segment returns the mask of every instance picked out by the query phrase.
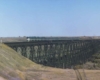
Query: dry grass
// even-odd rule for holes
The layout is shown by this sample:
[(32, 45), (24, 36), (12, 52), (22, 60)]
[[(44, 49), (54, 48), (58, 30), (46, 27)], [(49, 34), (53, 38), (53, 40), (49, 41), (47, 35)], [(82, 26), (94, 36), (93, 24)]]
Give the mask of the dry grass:
[(84, 77), (84, 74), (82, 69), (79, 70), (79, 71), (82, 77), (82, 80), (87, 80), (85, 79), (90, 80), (100, 80), (100, 70), (84, 70), (86, 77)]
[(0, 75), (3, 75), (1, 76), (5, 78), (9, 78), (9, 80), (10, 80), (11, 77), (18, 77), (18, 75), (20, 79), (20, 76), (22, 80), (26, 80), (24, 79), (23, 78), (22, 76), (25, 75), (20, 71), (25, 71), (27, 68), (32, 67), (34, 68), (34, 66), (37, 66), (37, 68), (40, 66), (35, 63), (22, 56), (16, 52), (14, 50), (3, 44), (1, 44), (0, 47)]

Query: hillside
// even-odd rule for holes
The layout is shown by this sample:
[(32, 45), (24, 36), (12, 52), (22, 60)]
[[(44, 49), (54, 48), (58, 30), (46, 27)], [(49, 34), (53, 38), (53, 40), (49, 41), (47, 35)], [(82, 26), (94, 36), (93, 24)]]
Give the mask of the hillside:
[(3, 44), (1, 45), (0, 46), (0, 76), (1, 76), (8, 79), (9, 80), (11, 80), (11, 78), (15, 77), (13, 78), (18, 78), (19, 75), (17, 74), (23, 74), (19, 72), (23, 71), (29, 67), (31, 67), (35, 65), (36, 65), (36, 64), (24, 57), (20, 55), (16, 52), (10, 48)]

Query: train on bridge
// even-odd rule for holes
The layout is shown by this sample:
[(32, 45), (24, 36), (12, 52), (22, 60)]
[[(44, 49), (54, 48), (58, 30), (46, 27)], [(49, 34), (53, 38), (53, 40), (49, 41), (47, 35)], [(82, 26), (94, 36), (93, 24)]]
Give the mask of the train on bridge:
[(43, 41), (41, 40), (48, 41), (52, 40), (50, 41), (55, 40), (92, 40), (94, 38), (90, 37), (25, 37), (28, 39), (26, 40), (30, 42), (31, 41)]

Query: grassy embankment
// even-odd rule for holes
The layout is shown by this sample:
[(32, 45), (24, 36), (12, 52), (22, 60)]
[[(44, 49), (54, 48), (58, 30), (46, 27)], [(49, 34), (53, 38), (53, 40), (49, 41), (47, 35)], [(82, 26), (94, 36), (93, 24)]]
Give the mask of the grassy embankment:
[(12, 80), (10, 79), (14, 80), (12, 79), (15, 78), (17, 80), (18, 77), (18, 80), (20, 80), (20, 78), (23, 80), (25, 80), (25, 76), (26, 77), (24, 73), (23, 72), (29, 68), (33, 67), (31, 68), (37, 70), (42, 69), (40, 65), (38, 65), (35, 63), (22, 56), (16, 52), (14, 50), (3, 44), (0, 44), (0, 76), (4, 77), (5, 79)]

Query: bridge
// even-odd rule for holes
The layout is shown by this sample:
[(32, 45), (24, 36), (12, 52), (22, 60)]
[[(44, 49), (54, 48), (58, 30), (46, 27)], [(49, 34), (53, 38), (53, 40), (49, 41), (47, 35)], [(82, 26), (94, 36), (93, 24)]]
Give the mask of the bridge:
[(5, 42), (5, 44), (9, 46), (19, 53), (20, 54), (24, 56), (37, 63), (42, 64), (48, 66), (56, 67), (61, 68), (71, 68), (71, 67), (76, 65), (78, 64), (82, 64), (89, 60), (91, 56), (97, 52), (100, 48), (100, 40), (98, 39), (92, 39), (80, 40), (77, 39), (73, 40), (40, 40), (36, 41), (24, 42)]

